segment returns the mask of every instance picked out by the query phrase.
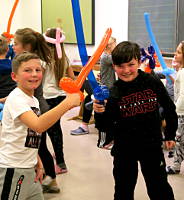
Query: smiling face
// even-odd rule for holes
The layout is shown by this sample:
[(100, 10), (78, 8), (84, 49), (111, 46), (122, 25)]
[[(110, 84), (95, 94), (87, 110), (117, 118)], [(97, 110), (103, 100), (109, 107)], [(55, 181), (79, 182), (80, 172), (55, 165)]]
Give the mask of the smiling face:
[(114, 70), (115, 70), (119, 78), (124, 81), (127, 82), (133, 81), (138, 75), (138, 69), (140, 66), (140, 62), (134, 58), (129, 62), (120, 64), (121, 65), (112, 65), (114, 66)]
[(22, 62), (16, 73), (14, 72), (12, 72), (12, 79), (17, 82), (17, 86), (28, 95), (33, 97), (34, 91), (41, 83), (42, 79), (42, 71), (41, 64), (39, 59), (31, 59), (31, 60), (24, 62)]

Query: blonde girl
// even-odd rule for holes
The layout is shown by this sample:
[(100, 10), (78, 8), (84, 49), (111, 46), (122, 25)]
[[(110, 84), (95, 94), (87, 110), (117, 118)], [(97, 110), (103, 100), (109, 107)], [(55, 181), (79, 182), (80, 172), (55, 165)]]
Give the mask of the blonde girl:
[[(55, 44), (49, 43), (50, 42), (47, 43), (50, 49), (51, 53), (51, 67), (46, 69), (45, 74), (43, 85), (43, 88), (44, 96), (51, 109), (56, 106), (67, 97), (64, 91), (60, 88), (59, 87), (59, 82), (62, 77), (67, 76), (73, 79), (75, 78), (74, 73), (64, 49), (64, 42), (60, 43), (62, 55), (61, 58), (58, 58), (57, 50)], [(60, 123), (60, 120), (58, 120), (51, 129), (50, 128), (47, 132), (50, 137), (53, 147), (55, 153), (54, 158), (56, 158), (56, 162), (55, 169), (56, 174), (66, 173), (67, 172), (67, 168), (64, 157), (63, 148), (63, 136)], [(57, 29), (55, 28), (51, 28), (46, 31), (45, 35), (46, 41), (47, 39), (48, 38), (56, 38), (56, 33)], [(63, 36), (61, 30), (60, 29), (60, 34), (61, 38)], [(44, 148), (40, 147), (42, 148), (42, 152), (44, 155)]]
[(174, 161), (173, 166), (168, 166), (167, 169), (168, 174), (176, 174), (180, 173), (181, 164), (184, 159), (184, 41), (182, 41), (178, 46), (175, 53), (174, 59), (176, 63), (180, 66), (180, 69), (178, 70), (176, 78), (174, 84), (174, 99), (176, 107), (176, 111), (178, 116), (178, 127), (176, 135), (176, 143), (174, 155)]

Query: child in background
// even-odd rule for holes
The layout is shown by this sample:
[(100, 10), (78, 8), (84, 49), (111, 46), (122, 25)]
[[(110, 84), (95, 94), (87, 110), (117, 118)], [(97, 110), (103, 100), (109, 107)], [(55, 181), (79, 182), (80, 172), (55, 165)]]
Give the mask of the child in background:
[[(116, 40), (114, 37), (110, 37), (110, 38), (106, 47), (101, 57), (100, 62), (100, 80), (102, 85), (105, 85), (110, 89), (113, 85), (116, 80), (116, 77), (112, 62), (112, 56), (111, 54), (116, 45)], [(97, 145), (99, 148), (103, 148), (109, 150), (112, 148), (113, 142), (114, 141), (110, 141), (111, 139), (110, 137), (108, 140), (108, 135), (110, 135), (105, 133), (107, 132), (99, 131), (99, 138), (97, 144)]]
[(13, 44), (11, 44), (11, 39), (7, 38), (6, 37), (3, 33), (2, 36), (2, 37), (6, 38), (8, 45), (8, 51), (6, 55), (6, 58), (12, 60), (14, 58), (15, 54), (14, 50), (13, 49)]
[[(61, 78), (67, 76), (73, 79), (75, 79), (74, 73), (72, 68), (70, 65), (69, 60), (66, 55), (64, 48), (64, 44), (62, 43), (60, 44), (62, 53), (62, 57), (58, 58), (57, 50), (55, 44), (49, 43), (50, 42), (47, 43), (50, 49), (51, 53), (51, 63), (52, 67), (50, 67), (45, 70), (45, 74), (43, 84), (43, 91), (44, 97), (46, 100), (50, 108), (51, 109), (56, 106), (66, 98), (66, 93), (60, 88), (59, 87), (59, 82)], [(65, 163), (64, 155), (63, 150), (63, 135), (60, 123), (60, 118), (51, 128), (47, 130), (47, 132), (51, 140), (53, 147), (55, 155), (56, 161), (55, 170), (56, 174), (66, 173), (67, 171), (67, 167)], [(46, 144), (46, 134), (44, 138), (44, 140), (42, 136), (42, 140), (39, 151), (39, 155), (45, 159), (44, 157)], [(46, 31), (45, 35), (50, 38), (55, 38), (56, 36), (56, 28), (51, 28)], [(60, 37), (62, 37), (62, 31)]]
[(6, 58), (6, 57), (8, 50), (8, 44), (6, 38), (5, 38), (1, 36), (0, 39), (0, 103), (4, 103), (6, 99), (6, 98), (11, 91), (16, 87), (16, 83), (12, 80), (11, 75), (11, 69), (12, 71), (11, 65), (12, 61)]
[(86, 108), (86, 104), (90, 102), (91, 102), (91, 96), (93, 93), (93, 91), (89, 82), (89, 80), (85, 80), (85, 81), (81, 89), (82, 93), (85, 90), (87, 94), (84, 100), (83, 105), (82, 121), (80, 125), (77, 129), (71, 130), (71, 135), (76, 135), (74, 136), (81, 135), (89, 134), (89, 129), (88, 125), (92, 115), (93, 109), (90, 109)]
[[(142, 173), (146, 183), (148, 195), (151, 200), (174, 200), (174, 195), (172, 189), (167, 180), (167, 174), (165, 168), (165, 161), (162, 149), (162, 144), (161, 121), (159, 113), (159, 105), (164, 108), (165, 114), (166, 125), (164, 134), (166, 139), (165, 144), (168, 149), (173, 147), (175, 144), (175, 135), (177, 128), (177, 115), (175, 111), (175, 106), (161, 81), (150, 74), (148, 74), (138, 69), (141, 63), (140, 47), (135, 43), (124, 41), (117, 45), (112, 52), (113, 65), (119, 79), (111, 89), (109, 98), (105, 106), (97, 103), (97, 99), (94, 104), (96, 127), (100, 130), (112, 135), (112, 139), (114, 139), (114, 145), (111, 151), (111, 153), (114, 158), (113, 164), (114, 164), (113, 172), (115, 183), (115, 189), (114, 200), (134, 200), (134, 190), (136, 185), (138, 173), (138, 161), (140, 164)], [(102, 112), (99, 114), (96, 112)]]
[[(114, 37), (110, 37), (110, 38), (106, 47), (101, 57), (100, 62), (100, 82), (110, 88), (113, 84), (115, 80), (115, 74), (114, 70), (112, 66), (112, 62), (111, 53), (114, 48), (116, 45), (116, 40)], [(87, 109), (85, 105), (90, 102), (91, 102), (91, 96), (93, 93), (93, 91), (89, 83), (89, 82), (86, 81), (83, 86), (87, 93), (87, 95), (84, 101), (83, 111), (82, 122), (80, 125), (77, 129), (71, 130), (71, 134), (74, 135), (82, 135), (87, 134), (89, 133), (89, 129), (88, 126), (92, 113), (93, 110), (91, 109)], [(100, 132), (99, 135), (99, 140), (97, 145), (99, 146), (101, 139), (102, 138)]]
[[(36, 54), (26, 52), (16, 56), (13, 61), (12, 66), (12, 79), (17, 82), (17, 87), (9, 95), (6, 100), (3, 113), (2, 128), (0, 143), (0, 189), (1, 199), (31, 199), (42, 200), (44, 199), (41, 186), (38, 180), (42, 181), (43, 167), (37, 156), (41, 137), (41, 133), (45, 131), (55, 123), (66, 111), (75, 106), (78, 106), (80, 102), (80, 98), (78, 94), (68, 95), (64, 101), (56, 107), (40, 116), (39, 104), (38, 100), (34, 96), (34, 90), (41, 84), (42, 78), (42, 69), (40, 59)], [(35, 176), (35, 166), (37, 174)]]
[(110, 37), (110, 38), (106, 47), (100, 59), (100, 80), (102, 84), (102, 85), (106, 85), (109, 88), (111, 88), (116, 79), (115, 74), (114, 67), (113, 69), (112, 62), (112, 58), (111, 54), (116, 45), (116, 39), (114, 37)]
[(174, 58), (175, 62), (178, 63), (180, 70), (178, 70), (174, 84), (174, 99), (176, 107), (176, 111), (178, 116), (178, 129), (176, 133), (176, 144), (174, 152), (174, 161), (173, 166), (169, 166), (166, 168), (168, 174), (176, 174), (180, 173), (180, 170), (181, 164), (184, 159), (184, 41), (183, 41), (178, 45)]
[[(24, 29), (19, 29), (15, 32), (14, 39), (14, 43), (13, 47), (14, 51), (17, 55), (25, 51), (36, 53), (40, 58), (42, 63), (42, 67), (44, 71), (47, 67), (52, 67), (52, 65), (50, 65), (51, 61), (51, 53), (43, 35), (35, 31), (30, 28), (22, 28)], [(40, 155), (40, 157), (43, 163), (46, 176), (46, 178), (44, 179), (42, 184), (44, 193), (45, 192), (52, 193), (56, 193), (60, 192), (60, 189), (57, 184), (56, 180), (56, 176), (53, 157), (48, 149), (49, 148), (45, 148), (44, 156)], [(42, 85), (41, 83), (39, 87), (35, 89), (34, 96), (38, 99), (40, 108), (42, 114), (48, 111), (49, 110), (49, 106), (43, 96), (43, 90)], [(49, 177), (49, 180), (47, 180), (47, 177)], [(43, 139), (44, 137), (45, 133), (44, 135), (43, 133)]]

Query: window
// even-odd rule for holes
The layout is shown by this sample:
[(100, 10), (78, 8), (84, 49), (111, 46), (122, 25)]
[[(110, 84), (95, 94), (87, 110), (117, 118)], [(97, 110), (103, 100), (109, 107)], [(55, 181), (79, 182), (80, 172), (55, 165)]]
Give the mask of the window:
[(184, 30), (182, 24), (184, 17), (182, 13), (184, 8), (184, 0), (129, 0), (129, 5), (128, 28), (128, 39), (136, 42), (142, 47), (147, 48), (150, 44), (150, 39), (149, 39), (144, 20), (144, 13), (146, 12), (150, 13), (150, 20), (153, 32), (160, 50), (165, 54), (169, 54), (175, 52), (176, 47), (181, 40), (184, 40)]

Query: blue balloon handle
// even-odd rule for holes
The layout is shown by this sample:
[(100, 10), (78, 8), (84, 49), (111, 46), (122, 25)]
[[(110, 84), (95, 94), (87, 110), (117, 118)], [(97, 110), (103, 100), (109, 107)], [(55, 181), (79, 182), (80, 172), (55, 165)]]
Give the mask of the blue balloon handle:
[(107, 86), (103, 85), (99, 85), (96, 89), (95, 87), (94, 94), (95, 99), (100, 100), (98, 101), (103, 101), (109, 97), (109, 90)]

